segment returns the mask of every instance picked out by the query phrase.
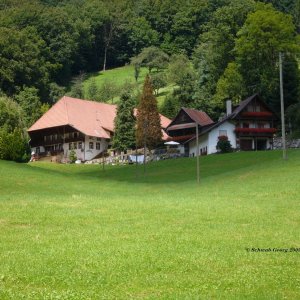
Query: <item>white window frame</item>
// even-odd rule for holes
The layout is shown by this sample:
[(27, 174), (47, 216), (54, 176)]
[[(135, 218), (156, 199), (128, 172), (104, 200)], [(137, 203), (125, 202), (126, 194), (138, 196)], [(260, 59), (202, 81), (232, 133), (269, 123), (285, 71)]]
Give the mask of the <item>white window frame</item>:
[(219, 136), (228, 136), (227, 131), (228, 130), (219, 130)]

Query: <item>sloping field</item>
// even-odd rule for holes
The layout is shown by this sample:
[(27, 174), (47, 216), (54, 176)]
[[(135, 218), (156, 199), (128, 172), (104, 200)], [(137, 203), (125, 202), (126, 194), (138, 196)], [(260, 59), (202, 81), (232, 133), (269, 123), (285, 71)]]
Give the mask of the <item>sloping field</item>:
[[(142, 93), (142, 90), (146, 74), (148, 74), (148, 69), (144, 67), (141, 68), (139, 77), (137, 83), (135, 82), (134, 73), (134, 67), (130, 65), (125, 66), (112, 69), (109, 70), (93, 73), (88, 74), (87, 79), (83, 83), (83, 91), (85, 99), (90, 99), (88, 89), (93, 79), (99, 89), (105, 82), (112, 82), (118, 87), (122, 87), (126, 83), (136, 84), (138, 90)], [(160, 107), (164, 102), (165, 98), (168, 93), (173, 91), (175, 85), (167, 85), (167, 86), (159, 90), (159, 94), (156, 98)], [(114, 103), (118, 103), (119, 99), (119, 96), (114, 98)], [(108, 103), (112, 103), (109, 100)]]
[[(94, 79), (97, 85), (100, 86), (104, 83), (105, 80), (111, 81), (115, 83), (116, 85), (121, 86), (127, 82), (135, 83), (134, 74), (134, 67), (130, 65), (127, 65), (127, 66), (111, 69), (104, 72), (102, 71), (94, 73), (88, 74), (87, 78), (84, 82), (84, 92), (87, 93), (87, 89), (92, 79)], [(147, 73), (147, 69), (145, 68), (141, 68), (141, 70), (140, 75), (138, 80), (138, 84), (142, 86), (145, 77)]]
[(239, 153), (201, 157), (201, 184), (197, 187), (196, 180), (195, 159), (178, 159), (149, 164), (144, 177), (142, 166), (108, 167), (103, 171), (100, 165), (57, 165), (44, 163), (22, 164), (0, 161), (0, 299), (300, 299), (300, 151), (290, 151), (288, 161), (282, 161), (280, 151)]

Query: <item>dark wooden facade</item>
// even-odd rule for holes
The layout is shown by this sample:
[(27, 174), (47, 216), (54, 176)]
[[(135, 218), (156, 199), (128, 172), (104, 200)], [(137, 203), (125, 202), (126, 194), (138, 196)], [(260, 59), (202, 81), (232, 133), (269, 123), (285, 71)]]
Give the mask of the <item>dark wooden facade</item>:
[(276, 127), (278, 123), (278, 118), (276, 114), (265, 104), (257, 94), (247, 99), (242, 102), (239, 107), (236, 108), (233, 113), (232, 119), (235, 123), (236, 129), (235, 129), (237, 145), (238, 148), (245, 151), (250, 150), (265, 150), (273, 148), (273, 136), (277, 131)]
[(30, 137), (30, 141), (29, 143), (31, 147), (43, 147), (46, 151), (41, 151), (40, 155), (44, 152), (49, 152), (52, 154), (56, 154), (63, 151), (63, 144), (65, 143), (80, 142), (84, 143), (85, 139), (85, 135), (78, 131), (72, 127), (67, 125), (68, 126), (62, 126), (42, 129), (42, 130), (33, 131), (29, 133)]
[(198, 126), (198, 131), (199, 133), (209, 127), (213, 122), (206, 113), (190, 109), (182, 108), (174, 119), (166, 129), (167, 132), (171, 139), (178, 142), (183, 143), (188, 140), (194, 137), (196, 133), (196, 126)]

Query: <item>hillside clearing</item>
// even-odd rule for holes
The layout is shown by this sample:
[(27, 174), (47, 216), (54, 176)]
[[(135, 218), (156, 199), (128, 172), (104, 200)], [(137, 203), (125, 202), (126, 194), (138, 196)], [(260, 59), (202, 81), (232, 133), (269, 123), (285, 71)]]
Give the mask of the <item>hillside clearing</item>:
[[(94, 79), (98, 88), (99, 88), (103, 85), (105, 81), (110, 81), (114, 83), (120, 87), (126, 83), (136, 84), (134, 76), (134, 67), (130, 65), (126, 65), (126, 66), (103, 71), (87, 74), (87, 78), (83, 83), (83, 93), (85, 99), (90, 99), (88, 91), (89, 86)], [(165, 87), (160, 89), (157, 98), (159, 107), (164, 103), (165, 96), (174, 89), (174, 85), (168, 85)], [(141, 93), (146, 74), (148, 73), (148, 69), (142, 66), (140, 73), (137, 83), (137, 87)], [(118, 103), (120, 97), (115, 97), (114, 100), (115, 103)], [(107, 101), (110, 103), (112, 101)]]

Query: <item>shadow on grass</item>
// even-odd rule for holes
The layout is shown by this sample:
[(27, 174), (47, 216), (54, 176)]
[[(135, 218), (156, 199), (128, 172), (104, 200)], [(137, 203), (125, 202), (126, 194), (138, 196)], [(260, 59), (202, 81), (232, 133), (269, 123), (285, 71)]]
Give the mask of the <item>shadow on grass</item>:
[(103, 76), (103, 72), (101, 71), (94, 71), (96, 72), (88, 73), (85, 75), (85, 81), (89, 81), (89, 80), (94, 78), (95, 79), (100, 76)]
[[(143, 165), (111, 166), (105, 166), (103, 171), (103, 165), (53, 165), (40, 163), (32, 165), (29, 165), (43, 173), (66, 176), (83, 181), (97, 180), (127, 182), (131, 184), (142, 183), (160, 184), (177, 183), (192, 181), (196, 181), (196, 158), (182, 158), (148, 163), (145, 167), (145, 172)], [(275, 161), (280, 161), (280, 151), (265, 151), (263, 152), (244, 152), (219, 155), (213, 155), (200, 157), (200, 173), (201, 179), (206, 179), (216, 175), (221, 176), (245, 168), (259, 167), (263, 163), (272, 163)]]
[(168, 93), (169, 95), (169, 91), (165, 90), (161, 90), (163, 91), (159, 91), (158, 95), (155, 96), (158, 97), (162, 97), (167, 95)]

